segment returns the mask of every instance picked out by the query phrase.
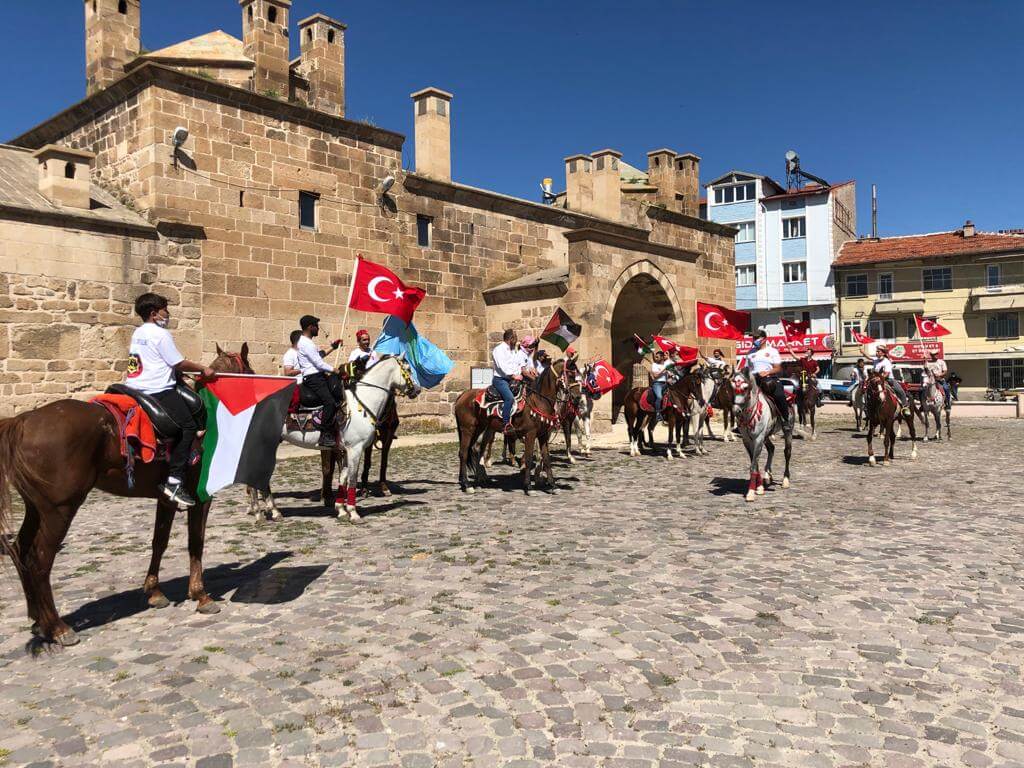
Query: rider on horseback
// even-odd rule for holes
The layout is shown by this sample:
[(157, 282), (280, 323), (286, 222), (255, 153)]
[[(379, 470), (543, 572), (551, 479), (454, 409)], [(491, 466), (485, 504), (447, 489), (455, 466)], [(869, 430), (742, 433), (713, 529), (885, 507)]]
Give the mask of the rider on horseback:
[(808, 349), (805, 356), (799, 359), (798, 363), (800, 370), (800, 376), (798, 397), (802, 398), (807, 384), (811, 379), (816, 377), (820, 370), (819, 364), (814, 358), (814, 354), (813, 350)]
[(163, 497), (182, 508), (194, 506), (197, 502), (183, 489), (183, 481), (198, 428), (189, 406), (176, 388), (176, 373), (199, 373), (202, 380), (211, 380), (217, 376), (212, 368), (185, 359), (178, 350), (167, 327), (169, 319), (168, 302), (166, 298), (154, 293), (144, 293), (136, 299), (134, 308), (144, 324), (136, 329), (131, 338), (128, 370), (125, 383), (129, 387), (152, 397), (160, 403), (174, 422), (181, 428), (180, 437), (172, 444), (169, 457), (167, 481), (157, 487)]
[(514, 429), (511, 423), (515, 401), (511, 386), (512, 382), (521, 380), (523, 369), (528, 363), (528, 357), (523, 351), (516, 349), (517, 337), (515, 330), (511, 329), (506, 329), (503, 334), (503, 341), (492, 350), (493, 374), (492, 385), (501, 397), (503, 402), (502, 413), (505, 434), (514, 434)]
[(654, 352), (651, 367), (652, 389), (654, 401), (655, 417), (655, 421), (661, 421), (662, 417), (661, 413), (665, 390), (667, 383), (667, 372), (672, 364), (666, 362), (666, 356), (665, 352), (659, 349)]
[(941, 389), (944, 395), (944, 407), (948, 409), (951, 405), (951, 394), (949, 381), (947, 380), (948, 372), (948, 367), (944, 360), (938, 358), (937, 353), (931, 351), (929, 361), (925, 363), (925, 367), (929, 372), (935, 381), (936, 385)]
[(902, 416), (906, 419), (910, 418), (907, 395), (901, 382), (895, 378), (893, 364), (888, 355), (888, 348), (884, 345), (878, 345), (876, 351), (877, 355), (873, 365), (874, 372), (884, 380), (893, 391), (900, 403)]
[(365, 360), (365, 369), (367, 370), (379, 361), (380, 357), (378, 353), (371, 348), (371, 340), (368, 331), (364, 329), (360, 329), (356, 334), (357, 347), (353, 349), (348, 358), (348, 363), (355, 363)]
[(750, 367), (760, 387), (774, 402), (778, 410), (780, 420), (783, 426), (783, 431), (787, 433), (792, 431), (792, 423), (790, 417), (790, 411), (783, 385), (777, 377), (781, 370), (781, 358), (778, 351), (767, 343), (767, 334), (764, 329), (760, 329), (755, 336), (752, 349), (747, 356), (747, 363)]
[[(318, 350), (312, 339), (319, 334), (319, 318), (307, 314), (300, 319), (302, 334), (296, 344), (298, 367), (303, 377), (303, 387), (322, 404), (321, 427), (319, 447), (330, 448), (336, 447), (335, 429), (338, 406), (338, 400), (332, 392), (328, 376), (334, 373), (334, 368), (323, 359), (323, 353)], [(337, 348), (341, 341), (334, 341), (331, 348)]]

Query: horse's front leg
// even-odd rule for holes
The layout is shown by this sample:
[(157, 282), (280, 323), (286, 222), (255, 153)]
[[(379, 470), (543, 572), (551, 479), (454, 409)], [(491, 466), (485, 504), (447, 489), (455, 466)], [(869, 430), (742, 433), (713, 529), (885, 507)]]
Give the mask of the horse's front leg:
[(764, 445), (766, 452), (766, 457), (765, 470), (755, 490), (756, 495), (763, 495), (765, 489), (771, 485), (773, 481), (771, 470), (775, 451), (774, 443), (769, 435), (765, 436)]
[(547, 485), (549, 492), (554, 493), (554, 478), (553, 471), (550, 459), (549, 446), (550, 435), (546, 435), (538, 440), (541, 454), (542, 464), (545, 474)]
[(565, 419), (562, 424), (566, 447), (566, 452), (569, 463), (572, 464), (576, 464), (572, 451), (572, 439), (574, 419)]
[(189, 508), (188, 513), (188, 544), (190, 568), (188, 598), (198, 601), (197, 612), (204, 614), (215, 614), (220, 612), (220, 608), (217, 604), (206, 592), (203, 580), (202, 560), (204, 548), (207, 520), (211, 504), (209, 501)]
[(784, 433), (784, 455), (785, 463), (784, 476), (782, 486), (785, 489), (789, 488), (791, 484), (790, 465), (792, 450), (792, 433)]
[(748, 488), (745, 498), (747, 502), (752, 502), (756, 500), (757, 489), (759, 489), (761, 481), (758, 469), (758, 462), (761, 446), (756, 442), (757, 438), (752, 435), (744, 441), (747, 449), (750, 460), (750, 464)]
[[(343, 508), (338, 510), (338, 518), (342, 520), (346, 514), (350, 522), (355, 523), (360, 522), (362, 519), (357, 510), (356, 501), (360, 466), (366, 447), (365, 441), (362, 445), (358, 444), (347, 447), (346, 452), (346, 467), (342, 470), (345, 483), (346, 495), (344, 501)], [(373, 432), (367, 440), (373, 441)]]
[(380, 457), (379, 492), (382, 497), (390, 497), (392, 494), (387, 483), (387, 472), (390, 449), (394, 440), (394, 430), (391, 428), (381, 442)]
[(816, 440), (816, 407), (812, 406), (810, 410), (811, 437), (812, 441)]
[(868, 453), (868, 461), (869, 465), (874, 466), (876, 465), (876, 460), (873, 449), (874, 425), (872, 421), (869, 419), (866, 421), (867, 433), (866, 437)]
[(162, 557), (166, 550), (176, 511), (176, 506), (161, 499), (157, 503), (156, 517), (153, 536), (151, 560), (143, 586), (144, 592), (149, 606), (153, 608), (165, 608), (170, 604), (168, 599), (163, 593), (159, 585), (159, 571)]
[(521, 470), (521, 474), (524, 492), (527, 496), (532, 495), (532, 464), (534, 457), (534, 445), (536, 438), (536, 432), (532, 430), (524, 434), (524, 442), (523, 465)]
[(583, 426), (585, 438), (583, 453), (588, 457), (591, 455), (591, 425), (592, 415), (589, 413), (583, 421)]
[(269, 510), (271, 520), (280, 520), (282, 515), (276, 503), (272, 490), (268, 490), (266, 493), (260, 492), (261, 498), (264, 504), (265, 509)]
[[(333, 487), (333, 478), (336, 460), (337, 449), (321, 450), (322, 479), (321, 500), (323, 505), (329, 507), (336, 503), (337, 499), (336, 500)], [(339, 494), (342, 490), (339, 486)]]

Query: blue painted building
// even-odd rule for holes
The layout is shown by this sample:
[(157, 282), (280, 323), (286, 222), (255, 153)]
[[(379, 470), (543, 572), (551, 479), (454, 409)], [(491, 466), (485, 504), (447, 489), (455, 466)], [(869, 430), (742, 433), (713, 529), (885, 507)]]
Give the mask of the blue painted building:
[(810, 332), (835, 334), (837, 330), (836, 303), (832, 263), (842, 243), (856, 237), (855, 181), (832, 185), (809, 183), (803, 187), (787, 189), (768, 176), (733, 170), (707, 183), (706, 216), (711, 221), (729, 224), (739, 229), (735, 242), (736, 307), (751, 311), (754, 327), (763, 327), (771, 334), (781, 334), (780, 318), (810, 321)]

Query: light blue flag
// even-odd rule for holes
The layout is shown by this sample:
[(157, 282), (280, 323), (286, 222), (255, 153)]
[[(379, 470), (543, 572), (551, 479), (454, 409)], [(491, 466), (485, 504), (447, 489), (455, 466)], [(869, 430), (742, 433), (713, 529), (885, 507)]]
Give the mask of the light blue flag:
[(419, 335), (413, 323), (406, 325), (401, 318), (389, 315), (373, 348), (381, 354), (397, 355), (404, 352), (418, 385), (427, 390), (438, 385), (454, 366), (454, 362), (439, 348), (427, 339)]

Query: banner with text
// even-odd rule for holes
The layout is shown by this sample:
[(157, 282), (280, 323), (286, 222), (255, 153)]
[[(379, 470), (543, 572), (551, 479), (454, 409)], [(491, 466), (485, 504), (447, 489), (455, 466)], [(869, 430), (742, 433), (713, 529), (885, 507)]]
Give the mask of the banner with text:
[[(784, 355), (790, 351), (794, 354), (799, 355), (804, 354), (808, 351), (814, 351), (815, 358), (830, 357), (834, 352), (834, 340), (832, 334), (822, 333), (809, 334), (801, 338), (790, 340), (789, 344), (784, 336), (768, 336), (767, 341), (768, 345), (776, 348)], [(747, 337), (737, 342), (737, 356), (743, 356), (750, 352), (752, 345), (752, 338)]]

